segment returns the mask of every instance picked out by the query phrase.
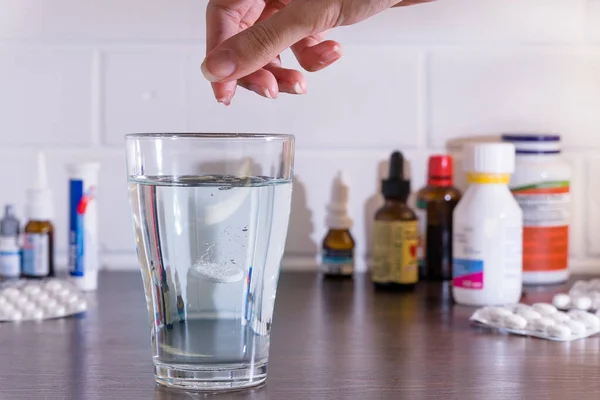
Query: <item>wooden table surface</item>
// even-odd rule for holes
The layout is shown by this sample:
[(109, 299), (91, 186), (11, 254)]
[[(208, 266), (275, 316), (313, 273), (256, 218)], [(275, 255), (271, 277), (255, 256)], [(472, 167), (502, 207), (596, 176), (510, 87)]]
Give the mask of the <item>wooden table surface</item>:
[[(497, 334), (470, 326), (468, 319), (473, 309), (452, 305), (448, 300), (448, 287), (437, 284), (421, 284), (415, 293), (375, 293), (367, 277), (361, 276), (352, 281), (325, 281), (310, 273), (283, 273), (280, 280), (272, 337), (268, 384), (257, 390), (219, 395), (215, 398), (292, 400), (299, 399), (408, 399), (412, 400), (429, 399), (491, 400), (500, 399), (600, 399), (600, 337), (565, 343)], [(80, 317), (34, 323), (0, 324), (0, 399), (124, 399), (188, 399), (213, 397), (157, 388), (153, 380), (148, 324), (140, 275), (133, 272), (102, 272), (100, 282), (100, 290), (90, 295), (91, 309)], [(560, 287), (527, 291), (524, 302), (547, 301)]]

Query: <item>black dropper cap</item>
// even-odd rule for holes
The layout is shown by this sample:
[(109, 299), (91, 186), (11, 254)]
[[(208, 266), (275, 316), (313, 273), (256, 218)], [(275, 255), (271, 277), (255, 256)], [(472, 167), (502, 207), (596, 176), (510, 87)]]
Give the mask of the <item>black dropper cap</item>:
[(383, 198), (390, 199), (400, 200), (404, 202), (407, 200), (410, 193), (410, 180), (404, 179), (404, 158), (401, 152), (396, 151), (390, 156), (389, 169), (389, 175), (387, 179), (383, 179), (381, 183)]

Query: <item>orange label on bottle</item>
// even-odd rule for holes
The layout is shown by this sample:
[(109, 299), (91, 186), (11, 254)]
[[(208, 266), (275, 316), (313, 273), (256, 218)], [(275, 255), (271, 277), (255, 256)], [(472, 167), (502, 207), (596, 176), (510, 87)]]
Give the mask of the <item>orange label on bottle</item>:
[(533, 184), (512, 189), (513, 193), (523, 212), (524, 221), (523, 242), (523, 272), (561, 271), (566, 269), (568, 264), (569, 242), (570, 192), (570, 181), (552, 181)]
[(568, 261), (568, 238), (569, 234), (568, 230), (568, 226), (559, 226), (557, 227), (525, 227), (523, 233), (523, 271), (528, 272), (553, 271), (563, 270), (567, 267)]

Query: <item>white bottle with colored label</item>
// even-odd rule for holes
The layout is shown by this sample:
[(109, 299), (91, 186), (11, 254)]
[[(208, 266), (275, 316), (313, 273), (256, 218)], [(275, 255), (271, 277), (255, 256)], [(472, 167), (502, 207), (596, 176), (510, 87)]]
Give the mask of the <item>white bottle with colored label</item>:
[(502, 140), (516, 145), (516, 169), (511, 178), (510, 187), (523, 212), (524, 222), (523, 245), (523, 284), (554, 284), (567, 281), (569, 277), (569, 229), (571, 214), (571, 196), (570, 191), (571, 165), (561, 157), (560, 136), (547, 134), (504, 134)]
[(522, 241), (523, 227), (522, 212), (508, 187), (510, 176), (515, 170), (515, 146), (509, 143), (479, 143), (466, 146), (464, 155), (463, 167), (467, 173), (469, 185), (463, 197), (456, 207), (453, 214), (453, 298), (459, 304), (477, 306), (500, 305), (518, 303), (522, 292)]
[(68, 165), (69, 176), (69, 196), (70, 200), (69, 213), (69, 268), (70, 278), (81, 291), (92, 291), (97, 289), (99, 263), (98, 250), (98, 222), (97, 197), (98, 176), (100, 165), (95, 162)]

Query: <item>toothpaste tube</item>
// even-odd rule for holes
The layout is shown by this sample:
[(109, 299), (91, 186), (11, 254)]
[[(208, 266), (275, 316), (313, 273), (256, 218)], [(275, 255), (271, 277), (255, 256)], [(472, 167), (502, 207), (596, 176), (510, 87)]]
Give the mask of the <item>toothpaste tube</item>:
[(89, 291), (96, 290), (97, 286), (98, 264), (98, 238), (96, 192), (98, 178), (99, 164), (95, 163), (71, 164), (68, 169), (70, 180), (69, 186), (70, 194), (69, 219), (69, 267), (70, 277), (79, 289), (83, 291)]

